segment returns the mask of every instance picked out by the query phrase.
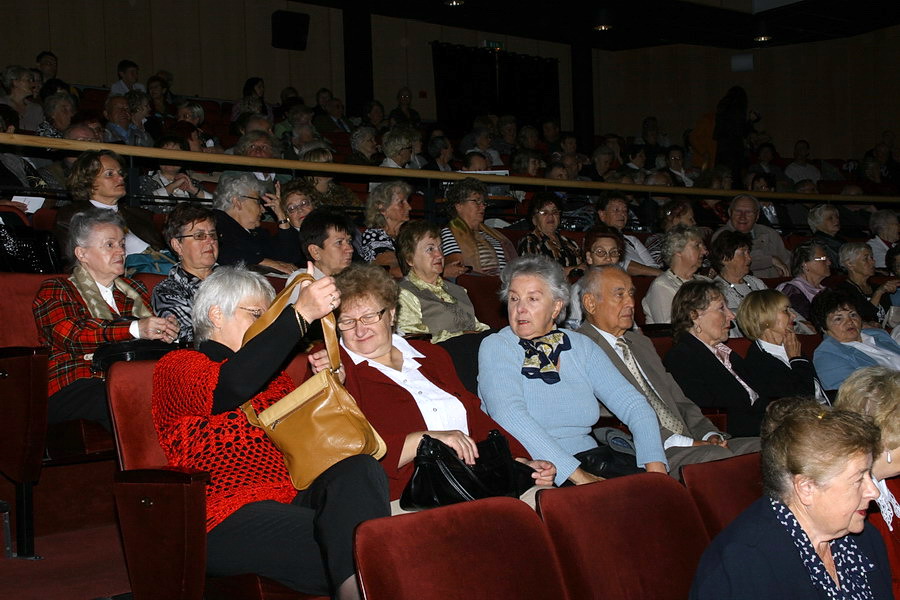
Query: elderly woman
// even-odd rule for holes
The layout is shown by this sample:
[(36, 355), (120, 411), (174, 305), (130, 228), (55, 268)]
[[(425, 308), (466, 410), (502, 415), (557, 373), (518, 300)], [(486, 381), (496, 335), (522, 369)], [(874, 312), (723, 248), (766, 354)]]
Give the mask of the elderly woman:
[(130, 145), (146, 147), (154, 147), (154, 142), (153, 138), (146, 128), (147, 121), (151, 114), (151, 100), (149, 96), (146, 92), (139, 90), (131, 90), (125, 96), (128, 103), (128, 108), (130, 115), (132, 127), (130, 131), (131, 138)]
[(210, 275), (216, 266), (218, 255), (218, 235), (212, 211), (187, 202), (178, 204), (168, 217), (164, 233), (169, 246), (180, 260), (169, 272), (166, 279), (156, 285), (153, 290), (152, 307), (156, 314), (161, 317), (175, 316), (179, 326), (178, 340), (189, 344), (193, 339), (192, 312), (193, 299), (202, 281)]
[(231, 117), (232, 122), (237, 120), (240, 115), (246, 112), (254, 112), (264, 114), (271, 123), (274, 119), (272, 106), (266, 103), (264, 96), (265, 92), (265, 84), (263, 79), (259, 77), (249, 77), (245, 82), (242, 89), (242, 96), (233, 106)]
[(408, 199), (413, 189), (406, 182), (395, 180), (379, 184), (369, 195), (366, 213), (366, 230), (362, 236), (360, 252), (363, 260), (388, 268), (395, 279), (402, 278), (396, 250), (396, 239), (403, 224), (409, 220), (410, 207)]
[[(439, 346), (422, 341), (407, 341), (393, 332), (399, 293), (398, 285), (379, 267), (357, 264), (347, 268), (335, 278), (342, 298), (337, 324), (341, 336), (342, 362), (346, 371), (346, 386), (370, 422), (383, 438), (387, 446), (387, 454), (380, 460), (389, 480), (391, 500), (398, 500), (413, 472), (415, 455), (422, 436), (426, 434), (448, 445), (468, 464), (473, 464), (478, 456), (476, 442), (486, 438), (491, 429), (503, 429), (479, 408), (480, 400), (463, 387), (446, 352)], [(538, 485), (551, 485), (555, 471), (553, 465), (544, 460), (528, 461), (524, 449), (515, 439), (509, 438), (511, 452), (536, 470), (532, 475)], [(316, 371), (328, 365), (324, 350), (310, 357)]]
[(600, 182), (605, 181), (605, 177), (613, 170), (613, 164), (615, 160), (615, 154), (614, 150), (605, 144), (601, 144), (593, 152), (591, 159), (593, 167), (592, 180)]
[(667, 201), (659, 210), (659, 221), (663, 233), (654, 233), (645, 240), (645, 247), (657, 264), (664, 264), (662, 258), (662, 248), (666, 233), (677, 225), (696, 226), (692, 205), (690, 201), (680, 198)]
[(283, 211), (287, 216), (292, 227), (299, 231), (305, 219), (318, 205), (315, 188), (312, 184), (304, 179), (293, 179), (285, 184), (281, 189), (280, 198), (280, 203)]
[(386, 482), (375, 460), (369, 456), (356, 456), (340, 461), (319, 475), (309, 488), (298, 492), (292, 485), (282, 455), (261, 429), (251, 426), (239, 407), (249, 400), (259, 413), (295, 389), (297, 384), (281, 368), (305, 333), (310, 323), (331, 311), (340, 301), (340, 293), (330, 276), (303, 287), (296, 302), (289, 305), (259, 334), (243, 345), (244, 333), (269, 306), (275, 292), (263, 276), (238, 268), (220, 267), (203, 282), (195, 298), (193, 320), (197, 349), (169, 353), (155, 368), (152, 410), (160, 444), (171, 466), (199, 469), (211, 474), (206, 494), (207, 548), (207, 572), (214, 576), (254, 573), (271, 578), (301, 592), (345, 598), (359, 598), (352, 551), (352, 531), (360, 522), (389, 514)]
[[(177, 164), (164, 164), (160, 163), (158, 171), (149, 173), (140, 178), (140, 189), (142, 194), (161, 197), (191, 198), (212, 199), (213, 195), (203, 189), (199, 181), (192, 178), (190, 174), (182, 171), (182, 166)], [(156, 148), (168, 150), (190, 151), (190, 147), (187, 141), (182, 137), (173, 135), (167, 135), (159, 138), (155, 144)]]
[(807, 222), (813, 235), (813, 240), (817, 241), (825, 247), (833, 264), (837, 264), (838, 258), (842, 245), (847, 241), (843, 238), (838, 236), (841, 227), (839, 211), (834, 205), (821, 204), (810, 209), (807, 215)]
[(406, 125), (413, 128), (419, 128), (421, 125), (421, 118), (418, 112), (411, 107), (412, 92), (409, 87), (404, 86), (397, 91), (397, 99), (398, 105), (389, 114), (388, 119), (392, 127), (399, 124)]
[(539, 152), (532, 150), (521, 148), (512, 156), (511, 163), (511, 171), (513, 175), (524, 177), (537, 177), (543, 165), (543, 161)]
[(39, 136), (55, 138), (63, 138), (63, 132), (70, 126), (72, 117), (75, 112), (75, 102), (71, 95), (66, 92), (60, 92), (49, 96), (44, 100), (43, 107), (45, 118), (38, 126), (36, 131)]
[(848, 376), (858, 368), (869, 366), (883, 366), (900, 371), (900, 346), (881, 328), (863, 328), (863, 322), (852, 297), (842, 290), (825, 290), (813, 299), (811, 313), (813, 324), (820, 330), (824, 337), (821, 343), (814, 352), (814, 363), (817, 371), (826, 390), (836, 390)]
[(432, 170), (446, 172), (451, 172), (454, 170), (450, 163), (453, 157), (453, 146), (449, 139), (443, 135), (436, 135), (431, 137), (428, 143), (427, 150), (431, 160), (424, 164), (422, 168), (426, 170)]
[[(590, 267), (598, 267), (618, 263), (625, 253), (624, 247), (625, 243), (621, 235), (614, 229), (601, 224), (589, 230), (585, 236), (584, 243), (586, 264)], [(576, 330), (582, 325), (583, 317), (581, 298), (583, 293), (582, 280), (580, 279), (571, 286), (570, 300), (565, 323), (566, 328)]]
[(801, 354), (801, 347), (792, 325), (793, 315), (788, 298), (780, 292), (768, 289), (748, 293), (737, 311), (737, 322), (747, 338), (753, 342), (748, 348), (744, 364), (749, 371), (765, 375), (756, 379), (756, 388), (761, 396), (770, 400), (790, 396), (815, 397), (820, 403), (828, 404), (828, 399), (818, 379), (812, 362)]
[[(305, 220), (299, 230), (300, 246), (313, 265), (312, 276), (317, 280), (327, 276), (333, 276), (350, 265), (353, 257), (354, 249), (352, 245), (354, 226), (342, 213), (325, 208), (317, 208)], [(301, 268), (290, 275), (288, 285), (298, 274), (308, 272), (308, 268)]]
[[(717, 273), (714, 281), (719, 284), (724, 292), (729, 309), (736, 313), (744, 298), (753, 291), (768, 289), (763, 281), (750, 274), (752, 240), (749, 235), (734, 231), (723, 231), (711, 244), (710, 262)], [(734, 328), (731, 333), (731, 337), (741, 337), (741, 332)]]
[(0, 103), (11, 107), (19, 114), (19, 128), (28, 131), (35, 131), (44, 119), (44, 113), (40, 104), (32, 99), (34, 91), (35, 75), (30, 69), (19, 65), (9, 65), (0, 74), (0, 83), (6, 93), (0, 97)]
[(845, 243), (841, 248), (840, 255), (840, 265), (847, 270), (847, 279), (839, 284), (835, 288), (846, 292), (851, 298), (863, 322), (870, 326), (879, 327), (891, 305), (891, 295), (897, 290), (900, 279), (890, 279), (878, 285), (870, 284), (869, 280), (874, 274), (875, 266), (871, 248), (863, 242)]
[(600, 402), (627, 425), (635, 439), (637, 465), (649, 471), (666, 472), (666, 461), (660, 438), (657, 418), (644, 397), (624, 379), (599, 346), (582, 334), (556, 329), (569, 299), (569, 289), (559, 265), (547, 257), (532, 256), (515, 259), (502, 273), (501, 297), (507, 302), (510, 326), (484, 339), (479, 352), (479, 391), (485, 411), (517, 438), (533, 456), (545, 457), (557, 466), (555, 484), (561, 485), (568, 481), (577, 484), (598, 481), (608, 474), (602, 457), (606, 448), (600, 448), (590, 432), (600, 415)]
[(791, 261), (791, 271), (793, 279), (779, 285), (776, 289), (788, 297), (794, 310), (807, 321), (811, 319), (811, 303), (814, 297), (825, 289), (821, 282), (830, 275), (831, 263), (826, 247), (816, 241), (811, 241), (800, 245), (794, 249)]
[[(314, 188), (314, 199), (317, 205), (336, 206), (361, 206), (362, 202), (358, 196), (348, 188), (334, 181), (333, 176), (318, 174), (304, 177), (306, 181), (312, 184)], [(309, 162), (328, 163), (334, 162), (333, 154), (329, 149), (319, 146), (303, 151), (298, 160)]]
[(698, 405), (705, 408), (724, 409), (727, 415), (728, 432), (737, 437), (757, 437), (768, 400), (759, 394), (759, 379), (765, 377), (766, 373), (757, 373), (748, 368), (741, 357), (726, 345), (734, 315), (727, 306), (723, 293), (714, 282), (707, 280), (686, 282), (676, 293), (672, 303), (672, 325), (675, 343), (664, 359), (664, 364), (686, 395)]
[(445, 259), (444, 277), (453, 279), (470, 270), (483, 275), (498, 275), (511, 259), (517, 256), (512, 244), (502, 233), (484, 224), (487, 190), (483, 183), (473, 178), (466, 178), (451, 185), (447, 192), (448, 209), (452, 218), (447, 227), (443, 228), (441, 232), (442, 249)]
[(810, 400), (785, 399), (772, 406), (766, 419), (761, 458), (764, 496), (749, 507), (717, 537), (706, 550), (696, 572), (690, 596), (692, 600), (718, 600), (724, 598), (775, 598), (811, 600), (819, 598), (852, 598), (891, 599), (890, 570), (879, 534), (865, 519), (868, 503), (879, 495), (870, 475), (874, 456), (880, 452), (879, 430), (870, 420), (850, 411), (827, 409)]
[(562, 200), (555, 194), (551, 192), (538, 192), (532, 199), (529, 214), (530, 219), (534, 225), (534, 230), (521, 239), (518, 245), (518, 255), (545, 255), (558, 262), (564, 269), (567, 277), (573, 269), (585, 269), (584, 253), (576, 242), (559, 233), (559, 228), (562, 210)]
[(900, 228), (898, 228), (898, 220), (897, 213), (892, 210), (884, 209), (872, 213), (869, 226), (873, 236), (867, 243), (872, 250), (876, 268), (881, 269), (889, 269), (889, 265), (885, 264), (885, 256), (888, 250), (896, 244), (900, 238)]
[(404, 128), (393, 128), (384, 135), (382, 139), (382, 150), (386, 158), (378, 166), (390, 168), (404, 168), (409, 162), (412, 156), (413, 146), (407, 130)]
[(407, 335), (431, 335), (431, 343), (441, 343), (450, 354), (462, 383), (474, 394), (477, 390), (477, 352), (483, 335), (476, 334), (488, 331), (489, 326), (478, 321), (471, 301), (465, 289), (442, 278), (444, 259), (441, 249), (439, 228), (434, 224), (419, 221), (406, 223), (401, 229), (397, 242), (400, 266), (405, 277), (400, 281), (400, 308), (397, 324), (398, 330)]
[(105, 381), (101, 375), (91, 370), (91, 355), (103, 344), (141, 338), (172, 342), (178, 338), (178, 324), (174, 317), (162, 318), (153, 315), (146, 287), (140, 282), (125, 278), (125, 222), (117, 212), (96, 208), (90, 208), (71, 217), (67, 251), (75, 266), (71, 277), (49, 279), (42, 284), (33, 302), (35, 319), (42, 342), (49, 346), (48, 423), (52, 424), (75, 419), (94, 420), (110, 430)]
[(368, 166), (378, 166), (382, 160), (376, 139), (376, 129), (372, 127), (364, 126), (356, 129), (350, 136), (350, 142), (352, 153), (347, 158), (345, 162), (349, 164)]
[(662, 250), (663, 261), (670, 265), (669, 269), (657, 277), (650, 286), (642, 302), (647, 324), (670, 323), (672, 312), (672, 300), (678, 290), (686, 281), (693, 280), (709, 281), (707, 278), (696, 274), (707, 254), (702, 232), (699, 228), (679, 225), (668, 231)]
[[(277, 272), (288, 274), (295, 270), (300, 250), (297, 234), (283, 210), (276, 194), (267, 193), (265, 185), (253, 173), (224, 173), (218, 183), (213, 205), (217, 231), (220, 239), (219, 262), (226, 265), (242, 263), (248, 266), (258, 266)], [(272, 210), (275, 215), (278, 229), (273, 236), (260, 225), (262, 215), (267, 208)]]
[(126, 225), (126, 256), (134, 255), (162, 250), (166, 247), (165, 241), (155, 226), (150, 211), (118, 203), (126, 195), (125, 176), (123, 161), (119, 155), (109, 150), (83, 152), (73, 164), (69, 172), (66, 185), (73, 202), (59, 210), (54, 232), (62, 247), (67, 244), (70, 218), (76, 213), (95, 207), (117, 212), (124, 218)]
[(869, 521), (881, 532), (893, 570), (892, 586), (895, 599), (900, 597), (900, 572), (895, 568), (900, 562), (900, 528), (896, 519), (900, 518), (900, 504), (895, 496), (900, 493), (900, 460), (894, 461), (900, 453), (900, 372), (883, 367), (867, 367), (858, 370), (844, 381), (839, 389), (835, 407), (871, 417), (880, 430), (882, 452), (875, 457), (872, 466), (872, 477), (881, 494), (876, 500), (879, 510), (869, 514)]
[(364, 109), (363, 126), (369, 128), (373, 128), (378, 135), (383, 134), (390, 129), (390, 124), (385, 116), (386, 114), (384, 106), (380, 101), (373, 99), (366, 103)]

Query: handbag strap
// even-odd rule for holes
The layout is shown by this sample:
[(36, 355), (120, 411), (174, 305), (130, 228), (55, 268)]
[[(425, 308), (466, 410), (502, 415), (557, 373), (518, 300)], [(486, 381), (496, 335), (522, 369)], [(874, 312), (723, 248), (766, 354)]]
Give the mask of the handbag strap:
[[(242, 348), (253, 338), (271, 325), (289, 304), (294, 291), (305, 281), (312, 282), (316, 280), (308, 273), (297, 274), (292, 282), (277, 294), (270, 306), (245, 332), (242, 343)], [(340, 368), (340, 357), (336, 331), (336, 324), (334, 314), (332, 311), (320, 319), (331, 370), (335, 372)]]

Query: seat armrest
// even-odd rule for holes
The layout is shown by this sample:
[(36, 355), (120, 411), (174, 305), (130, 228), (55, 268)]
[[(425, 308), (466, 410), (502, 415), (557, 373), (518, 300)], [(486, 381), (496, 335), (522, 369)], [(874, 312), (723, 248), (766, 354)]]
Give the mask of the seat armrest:
[(200, 600), (203, 596), (206, 554), (206, 487), (209, 477), (207, 472), (188, 469), (162, 467), (158, 469), (146, 469), (123, 471), (115, 475), (114, 492), (128, 571), (135, 600), (153, 600), (161, 598), (180, 600)]
[(15, 482), (36, 482), (40, 475), (47, 434), (47, 395), (48, 376), (47, 367), (48, 353), (44, 347), (0, 347), (0, 471)]

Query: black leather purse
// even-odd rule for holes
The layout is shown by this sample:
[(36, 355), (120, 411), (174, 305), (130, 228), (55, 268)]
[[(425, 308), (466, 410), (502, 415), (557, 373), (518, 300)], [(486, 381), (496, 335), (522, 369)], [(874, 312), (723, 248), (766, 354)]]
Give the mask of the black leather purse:
[(400, 506), (405, 510), (417, 510), (437, 507), (472, 500), (496, 496), (517, 497), (534, 485), (532, 468), (513, 459), (508, 442), (498, 430), (491, 430), (486, 440), (477, 443), (479, 457), (474, 466), (466, 465), (451, 447), (425, 434), (420, 442), (414, 462), (414, 471), (400, 498)]
[(93, 353), (91, 369), (94, 373), (106, 373), (113, 363), (121, 361), (157, 360), (169, 352), (181, 348), (180, 343), (167, 343), (160, 340), (135, 339), (119, 342), (115, 342), (102, 345)]

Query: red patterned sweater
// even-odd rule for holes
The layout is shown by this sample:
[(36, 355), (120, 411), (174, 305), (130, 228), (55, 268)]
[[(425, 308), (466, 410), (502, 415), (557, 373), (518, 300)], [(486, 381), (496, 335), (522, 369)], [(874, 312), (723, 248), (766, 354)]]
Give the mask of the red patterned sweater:
[[(273, 445), (261, 429), (251, 426), (242, 412), (238, 409), (211, 415), (214, 389), (217, 385), (221, 363), (212, 360), (202, 353), (194, 350), (183, 350), (169, 353), (158, 362), (154, 373), (153, 396), (153, 418), (162, 448), (171, 466), (188, 467), (209, 472), (210, 480), (207, 490), (207, 533), (243, 505), (256, 501), (273, 500), (284, 503), (291, 503), (297, 492), (292, 485), (280, 451)], [(288, 374), (282, 372), (273, 379), (269, 386), (252, 399), (254, 408), (260, 412), (296, 388)]]

